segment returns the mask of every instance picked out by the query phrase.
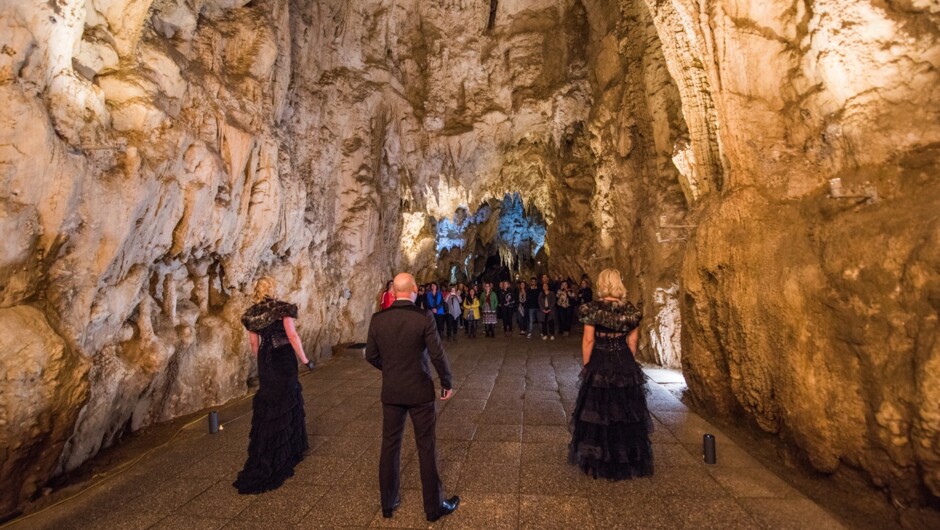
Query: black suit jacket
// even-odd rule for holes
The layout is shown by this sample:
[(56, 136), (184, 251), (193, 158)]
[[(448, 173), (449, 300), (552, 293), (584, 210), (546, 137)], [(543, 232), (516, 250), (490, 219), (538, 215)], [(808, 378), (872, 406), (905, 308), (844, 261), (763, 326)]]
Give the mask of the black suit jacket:
[(438, 334), (434, 317), (430, 311), (416, 307), (410, 300), (398, 300), (387, 309), (373, 315), (370, 323), (366, 349), (366, 361), (382, 371), (383, 382), (381, 397), (383, 403), (401, 405), (415, 405), (435, 400), (434, 383), (430, 372), (429, 361), (433, 364), (440, 378), (442, 389), (452, 389), (452, 374)]

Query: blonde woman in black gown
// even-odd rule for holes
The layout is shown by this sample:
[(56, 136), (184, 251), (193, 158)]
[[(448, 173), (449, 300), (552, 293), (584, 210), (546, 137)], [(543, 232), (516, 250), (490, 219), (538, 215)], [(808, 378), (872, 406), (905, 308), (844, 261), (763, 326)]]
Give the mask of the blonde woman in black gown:
[(294, 467), (303, 459), (308, 446), (302, 389), (298, 379), (298, 360), (312, 370), (313, 364), (306, 356), (294, 324), (297, 314), (297, 306), (275, 299), (276, 284), (272, 278), (265, 276), (257, 281), (253, 298), (254, 304), (243, 314), (241, 321), (248, 331), (252, 353), (258, 357), (259, 388), (253, 399), (253, 411), (247, 459), (233, 486), (242, 494), (260, 493), (278, 488), (285, 480), (294, 475)]
[(569, 462), (595, 478), (599, 477), (616, 480), (653, 475), (653, 456), (650, 438), (652, 423), (646, 400), (646, 378), (634, 357), (638, 342), (638, 326), (643, 314), (632, 304), (626, 300), (626, 290), (617, 269), (607, 269), (600, 273), (597, 284), (597, 300), (582, 305), (578, 311), (579, 320), (585, 325), (582, 346), (583, 369), (581, 375), (580, 387), (573, 416), (573, 433), (569, 448)]

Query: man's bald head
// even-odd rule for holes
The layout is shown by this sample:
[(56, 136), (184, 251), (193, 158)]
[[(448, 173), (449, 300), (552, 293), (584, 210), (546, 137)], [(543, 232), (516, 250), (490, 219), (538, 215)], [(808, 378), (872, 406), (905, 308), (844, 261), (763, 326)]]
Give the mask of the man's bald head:
[(415, 278), (411, 274), (407, 273), (400, 273), (393, 279), (393, 288), (397, 299), (409, 299), (413, 300), (413, 296), (417, 291)]

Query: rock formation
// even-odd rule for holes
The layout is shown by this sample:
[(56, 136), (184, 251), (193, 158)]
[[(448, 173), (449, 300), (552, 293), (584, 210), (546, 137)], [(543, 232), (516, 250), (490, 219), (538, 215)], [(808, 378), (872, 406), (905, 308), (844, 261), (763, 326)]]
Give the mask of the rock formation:
[[(0, 514), (17, 507), (52, 476), (73, 469), (125, 433), (243, 395), (252, 364), (238, 320), (254, 278), (267, 273), (279, 279), (282, 297), (301, 305), (300, 332), (311, 355), (362, 337), (378, 291), (393, 271), (406, 267), (431, 280), (466, 255), (438, 255), (438, 222), (518, 194), (525, 211), (537, 212), (545, 224), (544, 251), (553, 272), (578, 277), (613, 265), (626, 272), (631, 295), (645, 302), (644, 359), (684, 368), (693, 399), (716, 414), (742, 414), (801, 449), (816, 468), (832, 473), (844, 464), (863, 471), (900, 501), (926, 501), (940, 496), (940, 227), (938, 223), (940, 9), (931, 0), (770, 0), (756, 3), (727, 0), (59, 0), (52, 2), (0, 0), (0, 119), (0, 223), (4, 234), (0, 265)], [(499, 223), (490, 223), (477, 239), (485, 247), (497, 238)]]
[[(681, 271), (683, 365), (696, 401), (723, 414), (743, 412), (767, 431), (777, 432), (802, 449), (815, 468), (831, 473), (844, 464), (863, 470), (899, 502), (940, 496), (940, 344), (938, 340), (938, 225), (940, 109), (940, 9), (935, 2), (713, 2), (649, 2), (648, 6), (662, 42), (668, 68), (676, 80), (690, 134), (691, 171), (683, 176), (703, 192), (689, 201), (695, 225)], [(830, 198), (828, 179), (839, 178), (859, 198)]]

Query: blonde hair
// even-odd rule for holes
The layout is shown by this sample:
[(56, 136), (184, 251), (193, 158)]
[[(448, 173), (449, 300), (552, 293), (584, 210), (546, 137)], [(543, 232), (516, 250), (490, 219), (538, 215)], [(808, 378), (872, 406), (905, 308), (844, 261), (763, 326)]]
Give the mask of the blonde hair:
[(604, 269), (598, 276), (597, 287), (597, 298), (604, 298), (608, 297), (623, 300), (627, 295), (627, 291), (622, 281), (620, 272), (616, 269)]
[(252, 298), (253, 303), (258, 303), (264, 300), (264, 298), (270, 297), (275, 298), (277, 285), (275, 280), (271, 277), (266, 275), (259, 278), (256, 282)]

